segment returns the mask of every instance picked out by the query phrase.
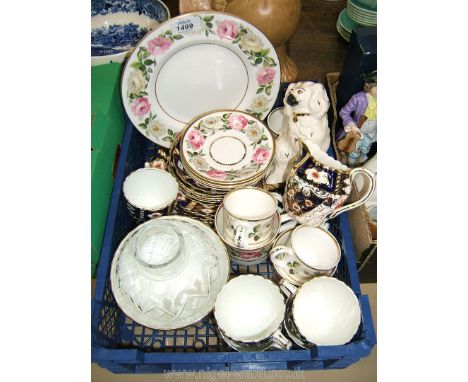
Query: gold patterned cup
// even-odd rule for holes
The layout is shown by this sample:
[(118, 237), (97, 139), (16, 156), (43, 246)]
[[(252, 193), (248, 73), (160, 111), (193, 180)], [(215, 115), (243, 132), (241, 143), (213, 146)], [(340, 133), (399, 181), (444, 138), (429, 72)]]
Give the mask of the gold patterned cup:
[(246, 187), (233, 190), (225, 195), (223, 202), (224, 208), (224, 232), (226, 239), (230, 241), (238, 248), (242, 249), (257, 248), (268, 242), (274, 233), (273, 231), (274, 219), (277, 211), (276, 206), (276, 199), (268, 192), (260, 188), (252, 187)]

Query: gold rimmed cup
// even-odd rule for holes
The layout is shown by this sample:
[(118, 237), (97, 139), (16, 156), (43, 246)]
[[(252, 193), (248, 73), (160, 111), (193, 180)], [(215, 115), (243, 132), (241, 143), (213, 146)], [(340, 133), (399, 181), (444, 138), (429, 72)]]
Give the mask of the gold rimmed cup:
[(239, 248), (225, 236), (224, 227), (224, 212), (225, 214), (223, 203), (218, 208), (214, 220), (215, 229), (218, 235), (225, 244), (231, 259), (233, 261), (238, 264), (245, 265), (255, 265), (264, 262), (267, 258), (276, 238), (280, 231), (281, 225), (281, 216), (277, 211), (274, 217), (271, 236), (271, 237), (266, 243), (248, 248)]
[(233, 190), (227, 193), (223, 200), (224, 212), (223, 224), (225, 237), (237, 247), (245, 249), (258, 248), (270, 240), (272, 234), (274, 219), (277, 213), (277, 206), (276, 199), (267, 191), (263, 189), (255, 187), (241, 187)]
[(301, 225), (293, 229), (283, 232), (277, 239), (274, 244), (274, 248), (270, 251), (270, 258), (277, 272), (283, 277), (295, 285), (301, 285), (305, 282), (315, 277), (322, 276), (332, 276), (335, 272), (341, 257), (341, 249), (339, 244), (335, 237), (325, 229), (308, 225)]

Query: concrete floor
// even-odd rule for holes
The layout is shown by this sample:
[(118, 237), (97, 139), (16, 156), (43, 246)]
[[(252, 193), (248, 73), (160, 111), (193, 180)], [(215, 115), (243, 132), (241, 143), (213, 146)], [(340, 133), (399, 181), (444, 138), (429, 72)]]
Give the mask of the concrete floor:
[[(374, 347), (370, 356), (365, 358), (345, 369), (336, 370), (318, 371), (293, 372), (290, 374), (279, 373), (274, 371), (253, 374), (249, 372), (235, 373), (218, 373), (214, 372), (206, 373), (199, 373), (195, 375), (191, 373), (167, 374), (149, 374), (145, 375), (113, 374), (106, 370), (101, 368), (95, 364), (92, 364), (91, 374), (93, 382), (120, 382), (133, 381), (137, 382), (152, 381), (169, 381), (173, 380), (182, 381), (241, 381), (260, 381), (262, 380), (270, 382), (275, 381), (306, 381), (323, 382), (327, 381), (334, 382), (373, 382), (377, 380), (377, 347)], [(361, 284), (362, 294), (367, 294), (369, 298), (375, 327), (377, 331), (377, 284)], [(94, 281), (93, 279), (92, 287), (94, 296)]]

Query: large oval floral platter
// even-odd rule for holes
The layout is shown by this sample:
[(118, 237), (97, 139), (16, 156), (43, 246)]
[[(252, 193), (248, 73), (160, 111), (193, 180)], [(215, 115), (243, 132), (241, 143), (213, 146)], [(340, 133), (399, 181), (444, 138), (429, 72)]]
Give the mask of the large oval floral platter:
[(197, 12), (173, 18), (162, 24), (142, 39), (128, 60), (123, 72), (121, 90), (124, 105), (129, 118), (138, 130), (154, 142), (168, 148), (174, 140), (176, 133), (197, 116), (212, 110), (233, 109), (245, 111), (262, 120), (272, 108), (278, 93), (280, 84), (280, 69), (275, 49), (264, 34), (251, 24), (235, 16), (214, 12)]
[(220, 111), (207, 114), (194, 121), (184, 132), (181, 141), (181, 158), (187, 169), (197, 177), (211, 184), (221, 184), (246, 183), (251, 179), (255, 179), (265, 173), (272, 161), (274, 153), (275, 141), (269, 129), (259, 120), (246, 112), (236, 111)]

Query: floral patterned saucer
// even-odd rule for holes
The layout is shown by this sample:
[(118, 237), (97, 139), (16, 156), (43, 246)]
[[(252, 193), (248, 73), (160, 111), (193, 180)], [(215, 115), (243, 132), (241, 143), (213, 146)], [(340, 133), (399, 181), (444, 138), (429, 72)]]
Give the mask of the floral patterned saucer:
[(122, 77), (121, 90), (124, 105), (129, 118), (138, 130), (155, 143), (168, 148), (175, 139), (175, 135), (195, 117), (210, 110), (233, 109), (245, 111), (263, 120), (272, 108), (278, 93), (280, 84), (280, 69), (277, 56), (273, 46), (263, 33), (246, 21), (235, 16), (216, 12), (197, 12), (180, 16), (168, 20), (143, 38), (127, 61)]
[(178, 146), (181, 134), (178, 134), (174, 143), (169, 150), (169, 171), (176, 179), (179, 185), (179, 190), (186, 196), (192, 199), (206, 203), (215, 204), (219, 205), (222, 201), (226, 192), (218, 190), (212, 187), (208, 188), (203, 187), (197, 184), (194, 178), (189, 174), (187, 174), (180, 158), (180, 154)]
[(243, 185), (256, 180), (263, 176), (271, 164), (274, 155), (275, 141), (270, 131), (261, 121), (245, 112), (224, 110), (206, 114), (200, 117), (190, 124), (184, 132), (180, 144), (181, 159), (186, 169), (196, 178), (206, 183), (218, 186), (232, 187), (234, 185)]

